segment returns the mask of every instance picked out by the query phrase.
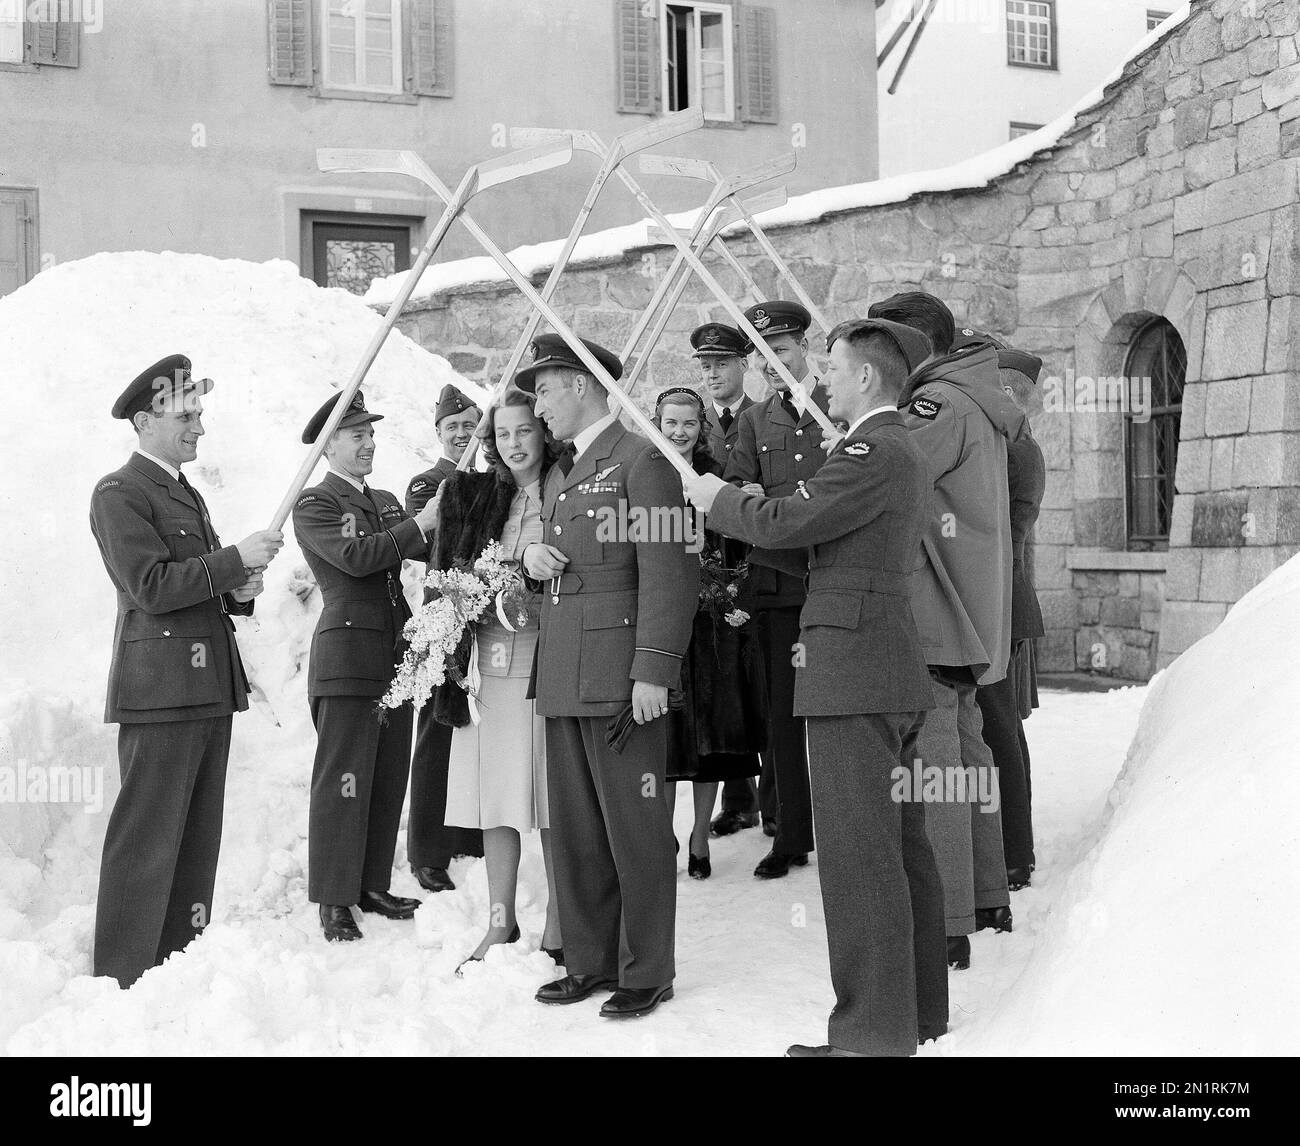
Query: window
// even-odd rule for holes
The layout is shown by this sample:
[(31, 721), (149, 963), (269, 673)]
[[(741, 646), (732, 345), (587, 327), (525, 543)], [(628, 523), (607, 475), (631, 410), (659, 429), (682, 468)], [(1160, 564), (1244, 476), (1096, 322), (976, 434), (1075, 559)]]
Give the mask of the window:
[(652, 115), (699, 107), (709, 123), (779, 123), (776, 70), (777, 44), (774, 9), (744, 0), (613, 0), (615, 11), (618, 112)]
[(37, 272), (37, 193), (34, 189), (0, 187), (0, 296), (7, 294), (30, 280)]
[(304, 249), (310, 256), (308, 275), (320, 286), (341, 288), (355, 294), (364, 294), (374, 278), (409, 269), (411, 264), (412, 220), (402, 218), (304, 212), (302, 216)]
[(450, 97), (453, 93), (453, 0), (268, 0), (268, 66), (270, 83), (308, 87), (317, 95), (412, 103), (419, 96)]
[(1153, 30), (1166, 20), (1173, 13), (1169, 12), (1148, 9), (1146, 12), (1147, 30)]
[[(30, 0), (0, 0), (0, 66), (13, 65), (19, 70), (34, 65), (79, 67), (83, 9), (81, 3), (70, 0), (45, 0), (35, 3)], [(32, 18), (42, 16), (48, 19)]]
[(1010, 65), (1051, 69), (1056, 69), (1056, 33), (1054, 0), (1006, 0), (1008, 59)]
[(398, 92), (402, 90), (401, 14), (399, 0), (323, 0), (325, 19), (324, 82), (327, 87), (358, 91)]
[(1152, 548), (1167, 545), (1174, 501), (1174, 480), (1179, 439), (1182, 395), (1186, 372), (1186, 352), (1180, 336), (1168, 321), (1157, 318), (1138, 331), (1129, 352), (1125, 373), (1129, 388), (1129, 411), (1125, 415), (1127, 518), (1128, 538), (1132, 548)]
[(1009, 127), (1009, 139), (1012, 140), (1031, 133), (1042, 128), (1043, 124), (1025, 122), (1011, 121)]
[(735, 70), (731, 6), (708, 3), (685, 4), (666, 4), (661, 24), (663, 37), (662, 51), (667, 110), (672, 112), (699, 106), (707, 119), (729, 121), (735, 119)]

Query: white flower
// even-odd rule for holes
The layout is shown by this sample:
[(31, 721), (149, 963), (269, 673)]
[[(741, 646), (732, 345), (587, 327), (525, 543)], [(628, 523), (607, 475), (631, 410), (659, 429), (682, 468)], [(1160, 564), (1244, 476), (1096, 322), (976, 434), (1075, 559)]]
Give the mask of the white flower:
[(725, 620), (733, 627), (741, 627), (750, 619), (750, 615), (746, 612), (736, 608), (725, 615)]

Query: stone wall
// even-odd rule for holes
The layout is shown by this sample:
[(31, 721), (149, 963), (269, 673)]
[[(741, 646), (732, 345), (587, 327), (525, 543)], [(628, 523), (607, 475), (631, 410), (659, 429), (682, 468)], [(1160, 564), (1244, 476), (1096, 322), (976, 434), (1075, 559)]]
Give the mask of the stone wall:
[[(1042, 406), (1030, 419), (1047, 461), (1047, 489), (1035, 535), (1036, 578), (1048, 632), (1040, 647), (1040, 665), (1051, 670), (1085, 669), (1142, 680), (1216, 625), (1232, 602), (1300, 548), (1300, 47), (1300, 8), (1289, 0), (1199, 0), (1185, 23), (1138, 58), (1058, 143), (983, 189), (917, 195), (903, 203), (843, 212), (772, 231), (772, 238), (831, 321), (863, 314), (870, 303), (900, 289), (922, 288), (946, 299), (960, 323), (994, 331), (1043, 357)], [(1173, 519), (1168, 551), (1131, 551), (1126, 538), (1125, 411), (1092, 395), (1085, 381), (1122, 375), (1133, 335), (1157, 315), (1171, 322), (1188, 353)], [(515, 292), (494, 285), (456, 289), (409, 306), (401, 328), (474, 379), (494, 382), (528, 313)], [(672, 256), (663, 246), (569, 269), (562, 281), (558, 310), (580, 333), (619, 350)], [(686, 336), (695, 325), (726, 314), (699, 283), (691, 282), (635, 394), (643, 404), (662, 387), (696, 380)], [(770, 296), (786, 295), (756, 243), (734, 238), (730, 248)], [(716, 262), (711, 267), (734, 297), (743, 297), (737, 276)]]

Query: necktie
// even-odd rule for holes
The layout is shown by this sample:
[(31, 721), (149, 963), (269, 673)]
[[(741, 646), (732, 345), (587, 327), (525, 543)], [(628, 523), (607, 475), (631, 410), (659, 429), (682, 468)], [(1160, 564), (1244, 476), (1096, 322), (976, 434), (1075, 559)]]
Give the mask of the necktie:
[(556, 463), (562, 474), (567, 476), (573, 467), (576, 455), (576, 445), (571, 441), (564, 445), (559, 454)]
[(724, 408), (719, 415), (719, 419), (720, 425), (724, 433), (729, 429), (734, 420), (734, 416), (729, 408)]
[(800, 415), (794, 404), (793, 400), (788, 392), (781, 394), (781, 403), (784, 408), (793, 421), (798, 422)]

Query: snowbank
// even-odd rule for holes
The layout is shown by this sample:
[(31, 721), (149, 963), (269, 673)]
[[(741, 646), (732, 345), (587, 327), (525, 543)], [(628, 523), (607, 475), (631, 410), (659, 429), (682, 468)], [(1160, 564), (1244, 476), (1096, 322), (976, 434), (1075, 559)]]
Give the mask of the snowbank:
[[(218, 385), (205, 399), (206, 436), (187, 474), (208, 501), (215, 523), (227, 545), (266, 525), (302, 460), (301, 428), (331, 390), (345, 384), (381, 319), (346, 291), (320, 289), (283, 260), (259, 264), (194, 255), (107, 253), (53, 268), (0, 301), (0, 382), (12, 405), (0, 428), (0, 454), (8, 463), (0, 504), (7, 525), (0, 579), (0, 627), (6, 646), (0, 673), (0, 780), (12, 789), (0, 795), (0, 983), (7, 985), (0, 1015), (0, 1044), (76, 975), (87, 974), (99, 851), (117, 785), (114, 729), (101, 723), (115, 609), (114, 595), (87, 524), (88, 502), (95, 481), (127, 460), (135, 438), (125, 423), (109, 419), (112, 402), (131, 377), (168, 352), (183, 352)], [(305, 695), (305, 657), (320, 604), (289, 526), (286, 547), (271, 567), (253, 621), (238, 621), (240, 645), (260, 697), (252, 712), (236, 720), (218, 898), (273, 903), (305, 861), (305, 821), (313, 741)], [(377, 425), (376, 485), (402, 494), (409, 479), (438, 456), (433, 417), (437, 393), (449, 381), (482, 396), (446, 363), (394, 332), (364, 384), (368, 405), (387, 416)], [(62, 799), (47, 799), (54, 768), (64, 769)]]
[[(1084, 112), (1102, 100), (1106, 88), (1120, 78), (1126, 65), (1186, 20), (1191, 6), (1185, 2), (1160, 25), (1146, 34), (1101, 84), (1078, 101), (1074, 107), (1040, 129), (948, 167), (901, 174), (884, 179), (818, 190), (789, 199), (784, 205), (755, 216), (763, 228), (813, 222), (831, 213), (901, 202), (917, 194), (982, 188), (1063, 139)], [(416, 301), (458, 286), (507, 280), (505, 273), (489, 256), (478, 256), (429, 266), (411, 296)], [(620, 257), (630, 249), (667, 244), (650, 236), (653, 222), (648, 219), (582, 236), (571, 258), (569, 266)], [(526, 276), (549, 270), (563, 247), (563, 238), (543, 243), (523, 246), (506, 253)], [(367, 303), (381, 309), (390, 305), (404, 284), (404, 272), (374, 280), (364, 298)], [(689, 211), (666, 216), (675, 228), (689, 228), (699, 212)], [(741, 234), (745, 225), (736, 224), (724, 229), (723, 235)]]
[(1123, 1055), (1273, 1055), (1294, 1053), (1300, 993), (1293, 966), (1300, 930), (1294, 909), (1300, 901), (1300, 771), (1296, 767), (1296, 746), (1300, 741), (1300, 662), (1300, 557), (1295, 557), (1236, 604), (1219, 628), (1192, 647), (1153, 681), (1124, 767), (1109, 795), (1107, 809), (1074, 858), (1063, 857), (1069, 870), (1020, 978), (1005, 992), (1001, 1004), (948, 1050), (976, 1053)]

